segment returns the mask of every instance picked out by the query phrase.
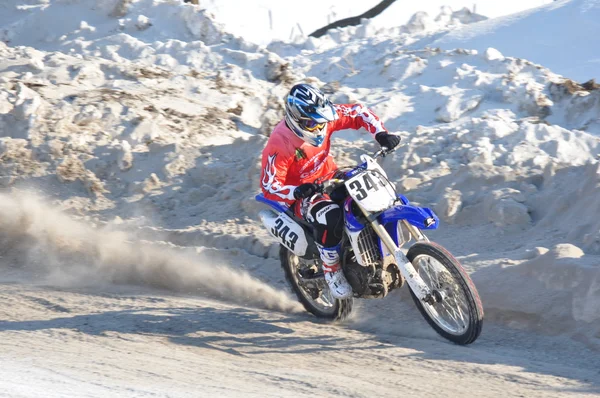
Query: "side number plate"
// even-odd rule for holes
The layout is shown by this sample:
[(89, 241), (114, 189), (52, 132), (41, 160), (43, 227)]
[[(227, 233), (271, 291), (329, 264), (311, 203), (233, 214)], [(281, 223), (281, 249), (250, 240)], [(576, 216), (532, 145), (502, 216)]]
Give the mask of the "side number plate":
[(295, 251), (297, 240), (298, 242), (299, 237), (297, 233), (290, 230), (290, 227), (286, 224), (282, 218), (277, 218), (272, 228), (271, 227), (271, 232), (275, 237), (279, 238), (284, 245), (288, 247), (291, 251)]

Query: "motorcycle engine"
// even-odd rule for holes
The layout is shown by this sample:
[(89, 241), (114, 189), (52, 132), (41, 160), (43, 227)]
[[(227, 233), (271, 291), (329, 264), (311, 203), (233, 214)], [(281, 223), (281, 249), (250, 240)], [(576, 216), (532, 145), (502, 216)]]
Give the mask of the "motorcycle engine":
[(400, 287), (404, 284), (404, 280), (395, 264), (389, 264), (384, 272), (380, 267), (373, 273), (372, 268), (363, 266), (358, 263), (352, 249), (347, 249), (344, 254), (344, 260), (343, 267), (344, 273), (356, 296), (363, 298), (379, 298), (384, 297), (392, 290)]
[(358, 264), (354, 255), (351, 251), (346, 251), (346, 260), (344, 264), (344, 273), (355, 294), (362, 296), (370, 294), (369, 279), (370, 281), (370, 269), (362, 266)]

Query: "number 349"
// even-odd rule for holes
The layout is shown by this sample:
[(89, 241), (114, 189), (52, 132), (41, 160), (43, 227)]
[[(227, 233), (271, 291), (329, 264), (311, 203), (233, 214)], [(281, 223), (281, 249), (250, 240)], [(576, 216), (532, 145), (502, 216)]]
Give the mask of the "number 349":
[(361, 180), (357, 179), (353, 181), (348, 185), (350, 189), (355, 192), (356, 198), (358, 200), (364, 200), (368, 195), (368, 191), (372, 191), (374, 192), (379, 190), (377, 183), (375, 183), (369, 174), (364, 174), (362, 177), (363, 184), (361, 184)]

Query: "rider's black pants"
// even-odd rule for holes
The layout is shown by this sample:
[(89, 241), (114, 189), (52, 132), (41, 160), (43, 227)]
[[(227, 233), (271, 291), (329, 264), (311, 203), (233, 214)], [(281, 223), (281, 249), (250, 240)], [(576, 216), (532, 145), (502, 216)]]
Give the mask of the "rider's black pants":
[(332, 201), (328, 197), (321, 195), (316, 195), (311, 198), (304, 199), (296, 203), (295, 209), (295, 213), (311, 224), (314, 230), (314, 238), (317, 243), (324, 247), (334, 247), (340, 244), (343, 234), (343, 215), (342, 210), (339, 205)]

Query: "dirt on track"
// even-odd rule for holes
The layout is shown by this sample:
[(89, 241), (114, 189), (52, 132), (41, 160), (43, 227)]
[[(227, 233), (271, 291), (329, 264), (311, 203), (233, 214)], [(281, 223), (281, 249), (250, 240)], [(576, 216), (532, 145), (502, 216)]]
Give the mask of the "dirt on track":
[[(0, 395), (30, 397), (91, 396), (245, 396), (395, 396), (409, 394), (416, 396), (521, 396), (534, 397), (600, 395), (600, 362), (593, 348), (566, 335), (553, 337), (525, 331), (517, 331), (487, 321), (480, 339), (468, 347), (452, 345), (439, 337), (422, 319), (406, 290), (391, 293), (385, 300), (359, 301), (353, 317), (340, 325), (320, 322), (300, 309), (298, 303), (282, 290), (286, 288), (276, 260), (256, 257), (240, 250), (190, 250), (162, 242), (138, 241), (133, 234), (74, 220), (33, 196), (2, 196), (0, 207), (0, 232), (2, 239), (0, 313)], [(231, 267), (246, 265), (270, 283), (263, 282)]]
[(478, 396), (482, 397), (509, 396), (543, 397), (596, 396), (600, 394), (599, 359), (582, 345), (565, 339), (559, 340), (489, 326), (478, 342), (467, 348), (441, 341), (419, 318), (414, 308), (407, 307), (404, 313), (383, 321), (376, 318), (339, 325), (321, 324), (306, 314), (288, 314), (225, 304), (199, 298), (175, 296), (139, 288), (123, 287), (112, 291), (68, 290), (6, 282), (0, 292), (0, 380), (0, 395), (13, 397), (116, 396), (246, 396), (250, 397), (281, 396)]

